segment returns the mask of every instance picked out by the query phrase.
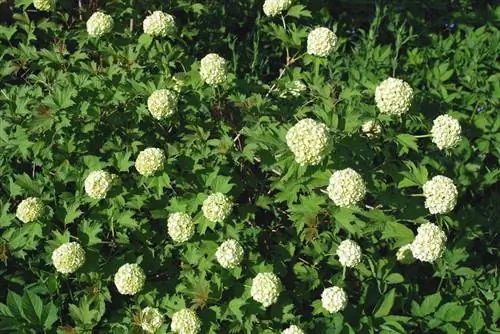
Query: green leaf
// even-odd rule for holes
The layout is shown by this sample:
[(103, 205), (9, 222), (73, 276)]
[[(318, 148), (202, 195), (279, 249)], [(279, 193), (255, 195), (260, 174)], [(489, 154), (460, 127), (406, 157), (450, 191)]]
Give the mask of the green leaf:
[(287, 12), (287, 16), (290, 16), (298, 18), (301, 17), (311, 17), (311, 13), (308, 9), (307, 11), (306, 8), (304, 5), (295, 5), (291, 7), (290, 7)]
[(18, 319), (20, 319), (24, 318), (22, 300), (21, 296), (12, 291), (8, 291), (7, 298), (7, 305), (12, 315)]
[(435, 314), (435, 317), (447, 322), (458, 322), (464, 317), (466, 310), (464, 306), (462, 306), (455, 302), (450, 302), (441, 306)]
[(384, 295), (384, 298), (374, 315), (374, 317), (381, 317), (385, 316), (389, 314), (394, 304), (395, 296), (395, 288), (394, 288)]
[(233, 315), (237, 318), (240, 323), (243, 323), (243, 318), (244, 314), (240, 309), (242, 306), (246, 304), (247, 303), (243, 300), (238, 298), (230, 301), (228, 306)]
[(28, 290), (23, 294), (22, 302), (23, 312), (25, 316), (30, 322), (34, 324), (38, 324), (42, 325), (43, 323), (42, 321), (43, 303), (40, 297), (33, 293)]
[(417, 140), (413, 135), (407, 134), (398, 134), (396, 138), (398, 143), (402, 145), (403, 146), (399, 152), (400, 156), (404, 154), (409, 152), (409, 149), (413, 150), (417, 152), (418, 152), (418, 149)]
[(431, 295), (426, 296), (420, 307), (420, 311), (422, 317), (423, 316), (433, 313), (437, 308), (441, 302), (442, 298), (439, 292), (436, 293)]

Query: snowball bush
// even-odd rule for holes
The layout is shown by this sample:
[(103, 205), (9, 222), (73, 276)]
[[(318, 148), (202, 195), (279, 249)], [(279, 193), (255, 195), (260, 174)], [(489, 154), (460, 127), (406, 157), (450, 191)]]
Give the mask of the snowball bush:
[(33, 4), (36, 9), (42, 11), (49, 11), (55, 8), (54, 0), (33, 0)]
[(176, 30), (174, 17), (172, 15), (165, 13), (161, 11), (154, 11), (153, 13), (145, 18), (143, 22), (143, 27), (144, 33), (152, 36), (159, 37), (164, 37), (173, 33)]
[(433, 126), (431, 130), (432, 142), (435, 143), (440, 150), (449, 149), (455, 148), (461, 140), (461, 127), (459, 122), (455, 119), (449, 115), (439, 115), (433, 122)]
[(101, 199), (105, 198), (108, 191), (111, 187), (114, 176), (110, 173), (103, 170), (97, 170), (99, 171), (94, 171), (90, 173), (87, 177), (84, 182), (85, 191), (89, 197), (96, 199)]
[(21, 202), (18, 206), (16, 212), (16, 217), (25, 223), (33, 222), (39, 219), (42, 215), (44, 211), (44, 205), (40, 198), (36, 197), (28, 197)]
[(425, 197), (425, 206), (431, 214), (444, 214), (453, 210), (457, 202), (458, 192), (456, 187), (451, 179), (441, 175), (439, 175), (434, 177), (423, 185), (423, 193)]
[(136, 160), (135, 165), (136, 170), (142, 175), (146, 176), (150, 176), (162, 169), (166, 159), (165, 154), (163, 150), (158, 148), (147, 148), (140, 152)]
[(263, 10), (265, 14), (266, 15), (272, 17), (277, 15), (286, 10), (291, 6), (292, 2), (292, 0), (265, 0), (263, 6)]
[(209, 85), (215, 86), (224, 83), (227, 79), (227, 61), (223, 58), (217, 54), (213, 53), (208, 53), (205, 57), (201, 59), (200, 74), (202, 80)]
[(164, 321), (162, 313), (156, 308), (148, 307), (141, 310), (141, 328), (147, 333), (152, 333), (150, 334), (156, 333), (158, 329), (162, 326)]
[(337, 43), (337, 37), (334, 32), (327, 28), (323, 27), (319, 27), (311, 31), (308, 36), (307, 41), (307, 53), (311, 55), (322, 57), (326, 57), (331, 54), (335, 47)]
[(243, 258), (244, 251), (240, 244), (236, 240), (232, 239), (228, 239), (221, 244), (218, 248), (215, 254), (217, 260), (220, 265), (225, 268), (230, 269), (235, 267), (239, 265)]
[(446, 242), (447, 238), (445, 234), (437, 225), (430, 223), (425, 223), (418, 227), (418, 233), (414, 240), (410, 245), (410, 248), (414, 257), (419, 260), (425, 262), (434, 262), (442, 256), (446, 248)]
[(321, 295), (321, 302), (323, 307), (330, 313), (336, 313), (342, 310), (346, 307), (348, 301), (346, 292), (342, 288), (335, 286), (324, 289)]
[(200, 332), (202, 323), (197, 315), (194, 310), (188, 309), (181, 309), (173, 314), (171, 324), (171, 328), (172, 332), (180, 334), (195, 334)]
[(203, 203), (202, 207), (202, 211), (206, 219), (212, 222), (221, 222), (225, 220), (229, 215), (231, 213), (233, 204), (228, 197), (221, 193), (213, 193), (206, 198)]
[(378, 108), (382, 114), (394, 115), (399, 116), (407, 112), (411, 105), (413, 98), (413, 90), (409, 84), (400, 79), (390, 77), (383, 81), (376, 87), (375, 94), (375, 101)]
[(357, 172), (350, 168), (346, 168), (346, 169), (335, 171), (330, 178), (327, 190), (328, 196), (332, 199), (335, 204), (341, 207), (347, 207), (356, 205), (363, 199), (366, 193), (366, 186), (361, 176)]
[(305, 333), (302, 329), (295, 325), (292, 325), (286, 329), (282, 331), (282, 334), (305, 334)]
[(269, 272), (260, 273), (255, 276), (252, 282), (251, 291), (251, 295), (254, 300), (260, 303), (265, 307), (267, 307), (277, 302), (280, 293), (282, 288), (281, 282), (279, 278), (273, 273)]
[(153, 92), (149, 97), (147, 101), (148, 108), (151, 114), (154, 118), (159, 120), (173, 115), (177, 111), (177, 107), (178, 97), (177, 93), (171, 91), (167, 89), (161, 89)]
[(317, 121), (307, 118), (298, 122), (292, 127), (288, 131), (286, 135), (286, 142), (289, 148), (295, 156), (295, 161), (301, 165), (317, 165), (327, 154), (330, 142), (330, 137), (327, 126)]
[(353, 241), (348, 239), (341, 242), (337, 249), (336, 253), (342, 266), (347, 267), (354, 267), (360, 263), (362, 255), (361, 247), (357, 243)]
[(172, 239), (176, 242), (181, 243), (186, 241), (190, 239), (194, 235), (195, 231), (195, 226), (190, 216), (185, 213), (177, 212), (170, 215), (167, 223), (168, 229), (168, 233)]
[(86, 24), (88, 34), (92, 37), (100, 37), (112, 31), (114, 24), (113, 18), (109, 15), (99, 12), (95, 12), (88, 20)]
[(79, 243), (75, 242), (69, 242), (63, 244), (54, 250), (52, 254), (52, 261), (54, 266), (58, 272), (65, 274), (72, 273), (79, 269), (83, 265), (85, 261), (85, 252)]
[(139, 265), (127, 263), (121, 266), (118, 270), (114, 276), (114, 283), (120, 294), (127, 295), (135, 295), (141, 291), (145, 282), (145, 275), (142, 269)]

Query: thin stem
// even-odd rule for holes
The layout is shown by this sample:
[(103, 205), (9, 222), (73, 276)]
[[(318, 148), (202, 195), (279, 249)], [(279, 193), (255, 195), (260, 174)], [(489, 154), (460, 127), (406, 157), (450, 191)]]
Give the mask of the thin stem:
[[(285, 31), (285, 33), (287, 32), (287, 28), (285, 20), (285, 18), (281, 13), (281, 18), (283, 27)], [(289, 50), (287, 46), (285, 46), (286, 54), (286, 63), (288, 64), (290, 60)]]
[(430, 134), (426, 134), (424, 135), (415, 135), (414, 138), (425, 138), (432, 137), (432, 135)]

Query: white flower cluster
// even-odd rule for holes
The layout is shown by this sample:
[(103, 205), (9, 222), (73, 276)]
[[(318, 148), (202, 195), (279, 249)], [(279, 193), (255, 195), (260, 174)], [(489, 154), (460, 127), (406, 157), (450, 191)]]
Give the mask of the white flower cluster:
[(277, 302), (280, 293), (282, 288), (281, 281), (274, 273), (270, 272), (266, 272), (264, 273), (260, 273), (256, 275), (252, 282), (251, 291), (251, 295), (254, 300), (260, 303), (265, 307), (267, 307)]
[(36, 197), (28, 197), (22, 201), (18, 206), (16, 212), (16, 217), (25, 223), (33, 222), (37, 220), (42, 216), (44, 209), (43, 203), (40, 198)]
[(168, 117), (172, 115), (176, 112), (177, 108), (178, 97), (177, 93), (171, 91), (167, 89), (161, 89), (153, 92), (149, 97), (147, 101), (148, 109), (153, 117), (159, 120)]
[(396, 259), (400, 262), (404, 264), (410, 264), (414, 262), (415, 260), (411, 250), (411, 244), (407, 244), (399, 248), (396, 254)]
[(378, 137), (381, 133), (382, 129), (381, 125), (377, 122), (373, 120), (369, 120), (364, 123), (363, 124), (361, 129), (364, 135), (369, 138), (374, 138)]
[(219, 85), (227, 80), (227, 61), (222, 57), (217, 54), (213, 53), (208, 53), (205, 57), (201, 59), (200, 70), (200, 75), (202, 80), (209, 85)]
[(168, 233), (172, 239), (176, 242), (181, 243), (186, 241), (190, 239), (194, 235), (195, 231), (195, 226), (190, 216), (185, 213), (177, 212), (170, 215), (168, 219), (167, 225), (168, 229)]
[(347, 267), (354, 267), (361, 262), (362, 254), (361, 247), (357, 243), (353, 241), (348, 239), (341, 242), (338, 247), (336, 253), (342, 266)]
[(243, 258), (244, 251), (240, 244), (236, 240), (232, 239), (228, 239), (221, 244), (218, 248), (215, 254), (217, 260), (220, 265), (225, 268), (229, 269), (234, 268), (239, 265)]
[(75, 242), (69, 242), (63, 244), (54, 250), (52, 254), (52, 260), (53, 264), (57, 271), (64, 274), (73, 273), (83, 265), (85, 261), (85, 251), (79, 243)]
[(92, 37), (100, 37), (105, 34), (111, 32), (112, 28), (113, 28), (114, 22), (113, 18), (109, 15), (99, 12), (95, 12), (88, 20), (86, 24), (88, 33)]
[(219, 192), (210, 195), (205, 199), (202, 205), (202, 211), (205, 218), (212, 222), (222, 222), (228, 217), (232, 210), (232, 203), (227, 196)]
[(337, 43), (337, 37), (334, 32), (327, 28), (323, 27), (320, 27), (313, 30), (308, 34), (307, 43), (307, 53), (311, 55), (315, 55), (321, 57), (326, 57), (332, 52), (335, 47)]
[(326, 125), (312, 119), (307, 118), (299, 121), (292, 127), (288, 131), (286, 135), (286, 141), (289, 148), (295, 156), (295, 161), (301, 165), (316, 165), (325, 157), (330, 143), (330, 138), (329, 131)]
[(114, 176), (110, 173), (103, 170), (97, 170), (99, 171), (94, 171), (90, 173), (87, 177), (84, 182), (85, 192), (92, 198), (97, 199), (101, 199), (105, 198), (107, 193), (111, 186)]
[(286, 329), (282, 331), (282, 334), (305, 334), (305, 333), (302, 329), (295, 325), (292, 325)]
[(401, 115), (407, 112), (411, 105), (413, 98), (413, 90), (409, 84), (400, 79), (390, 77), (383, 81), (376, 87), (375, 94), (375, 101), (378, 108), (382, 114), (397, 115)]
[(327, 190), (328, 195), (337, 206), (344, 207), (354, 206), (363, 199), (366, 193), (366, 186), (361, 176), (354, 170), (350, 168), (346, 168), (346, 169), (335, 171), (330, 178)]
[(173, 314), (171, 324), (171, 328), (172, 332), (182, 334), (194, 334), (198, 333), (201, 329), (201, 322), (198, 316), (193, 310), (184, 308), (178, 311)]
[(450, 178), (440, 175), (434, 177), (423, 185), (423, 193), (426, 198), (425, 201), (425, 207), (428, 208), (431, 214), (444, 214), (452, 211), (456, 204), (458, 195), (458, 191), (453, 182)]
[(33, 4), (36, 9), (42, 11), (49, 11), (53, 9), (54, 7), (54, 0), (33, 0)]
[(439, 115), (433, 122), (433, 126), (431, 130), (432, 142), (435, 143), (440, 150), (447, 149), (451, 149), (457, 146), (461, 139), (461, 127), (459, 122), (454, 118), (449, 115)]
[(114, 276), (114, 282), (120, 294), (127, 295), (134, 295), (141, 291), (145, 282), (145, 275), (142, 269), (139, 265), (127, 263), (127, 264), (122, 265)]
[(135, 168), (140, 174), (145, 176), (149, 176), (153, 174), (162, 168), (164, 163), (166, 159), (165, 154), (163, 150), (158, 148), (147, 148), (140, 152), (135, 162)]
[(410, 245), (410, 248), (414, 257), (420, 261), (432, 263), (441, 257), (446, 249), (446, 245), (445, 245), (447, 238), (445, 234), (437, 225), (430, 223), (425, 223), (417, 228), (417, 235), (414, 240)]
[(271, 17), (275, 16), (286, 10), (291, 6), (292, 2), (292, 0), (265, 0), (264, 4), (263, 5), (263, 10), (265, 15)]
[(165, 13), (161, 11), (154, 11), (153, 13), (145, 18), (143, 22), (143, 27), (144, 33), (152, 36), (159, 37), (164, 37), (171, 34), (175, 31), (175, 21), (173, 16), (169, 14)]
[(286, 92), (295, 97), (298, 97), (302, 95), (302, 93), (306, 91), (307, 89), (307, 87), (302, 80), (293, 80), (288, 86)]
[(348, 301), (346, 292), (342, 288), (335, 286), (324, 289), (322, 293), (321, 298), (322, 305), (327, 311), (331, 313), (335, 313), (343, 310), (346, 306)]
[(152, 334), (157, 332), (157, 331), (163, 324), (164, 319), (162, 313), (156, 308), (151, 307), (147, 307), (141, 310), (141, 326), (144, 332)]

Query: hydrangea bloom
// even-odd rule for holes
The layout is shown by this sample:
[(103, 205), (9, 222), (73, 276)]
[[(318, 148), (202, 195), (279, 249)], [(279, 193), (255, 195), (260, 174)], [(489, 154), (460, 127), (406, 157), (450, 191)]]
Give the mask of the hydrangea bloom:
[(221, 193), (213, 193), (206, 198), (203, 203), (202, 207), (202, 211), (204, 215), (209, 221), (214, 222), (222, 222), (228, 217), (232, 210), (232, 203), (227, 196)]
[(42, 215), (44, 210), (44, 206), (42, 200), (37, 197), (28, 197), (21, 202), (18, 206), (16, 212), (16, 217), (25, 223), (33, 222), (39, 219)]
[(143, 330), (147, 333), (152, 333), (150, 334), (156, 333), (159, 328), (163, 325), (163, 316), (157, 308), (147, 307), (141, 310), (141, 326)]
[(175, 31), (175, 21), (173, 16), (169, 14), (165, 13), (161, 11), (154, 11), (153, 13), (145, 18), (143, 22), (143, 27), (144, 33), (152, 36), (159, 37), (164, 37), (171, 34)]
[(327, 311), (331, 313), (335, 313), (343, 310), (346, 306), (348, 301), (346, 292), (342, 288), (335, 286), (324, 289), (322, 293), (321, 298), (322, 305)]
[(106, 197), (106, 195), (112, 184), (113, 179), (113, 175), (107, 172), (102, 170), (97, 170), (99, 171), (94, 171), (89, 174), (85, 180), (84, 183), (85, 190), (88, 196), (95, 199), (102, 199)]
[(437, 225), (430, 223), (425, 223), (418, 227), (417, 234), (414, 240), (410, 245), (410, 248), (414, 257), (419, 260), (425, 262), (434, 262), (442, 256), (447, 245), (445, 245), (447, 238), (445, 234)]
[(327, 125), (308, 118), (299, 121), (292, 127), (288, 131), (286, 135), (286, 141), (289, 148), (295, 156), (295, 161), (301, 165), (316, 165), (325, 157), (329, 147), (330, 141), (330, 137)]
[(381, 82), (377, 87), (375, 91), (375, 101), (378, 108), (382, 114), (397, 115), (401, 115), (407, 112), (411, 105), (413, 98), (413, 90), (409, 84), (400, 79), (389, 77), (389, 78)]
[(42, 11), (49, 11), (53, 9), (54, 7), (54, 0), (33, 0), (33, 4), (36, 9)]
[(148, 109), (153, 117), (159, 120), (168, 117), (172, 115), (176, 112), (177, 108), (178, 97), (177, 93), (175, 93), (167, 89), (161, 89), (157, 90), (150, 95), (147, 101)]
[(127, 263), (127, 264), (122, 265), (114, 276), (114, 282), (120, 294), (127, 295), (134, 295), (141, 291), (145, 282), (145, 275), (142, 269), (139, 265)]
[(252, 282), (251, 291), (251, 295), (254, 300), (260, 303), (265, 307), (267, 307), (273, 304), (277, 301), (282, 288), (281, 281), (274, 273), (270, 272), (266, 272), (264, 273), (260, 273), (256, 275)]
[(54, 250), (52, 254), (52, 260), (53, 264), (57, 271), (64, 274), (73, 273), (83, 265), (85, 261), (85, 252), (79, 243), (75, 242), (69, 242), (63, 244)]
[(334, 32), (327, 28), (323, 27), (320, 27), (313, 30), (308, 34), (307, 43), (307, 53), (311, 55), (315, 55), (321, 57), (326, 57), (332, 52), (336, 45), (337, 41), (337, 37)]
[(190, 216), (186, 213), (176, 212), (169, 216), (167, 225), (168, 227), (168, 233), (172, 239), (176, 242), (181, 243), (186, 241), (190, 239), (194, 234), (195, 230), (195, 226)]
[(330, 178), (327, 190), (328, 195), (337, 206), (344, 207), (354, 206), (363, 199), (366, 193), (366, 186), (361, 176), (357, 172), (350, 168), (346, 168), (346, 169), (335, 171)]
[(461, 127), (459, 122), (455, 119), (449, 115), (439, 115), (433, 122), (433, 126), (431, 130), (432, 142), (435, 143), (440, 150), (447, 149), (451, 149), (456, 147), (460, 141), (461, 137)]
[(440, 175), (434, 177), (423, 185), (423, 193), (426, 198), (425, 201), (425, 207), (428, 208), (431, 214), (444, 214), (452, 211), (456, 204), (458, 195), (458, 191), (453, 182), (450, 178)]
[(282, 334), (305, 334), (305, 333), (302, 329), (295, 325), (292, 325), (286, 329), (282, 331)]
[(361, 129), (364, 135), (365, 135), (369, 138), (373, 138), (378, 137), (381, 133), (382, 129), (381, 125), (377, 122), (373, 120), (369, 120), (364, 123), (363, 124)]
[(223, 58), (217, 54), (213, 53), (208, 53), (205, 57), (201, 59), (200, 71), (200, 75), (202, 80), (209, 85), (219, 85), (227, 80), (227, 61)]
[(396, 254), (396, 259), (400, 262), (404, 264), (409, 264), (414, 263), (415, 259), (411, 250), (411, 244), (407, 244), (399, 248)]
[(171, 324), (171, 328), (172, 332), (182, 334), (194, 334), (198, 333), (201, 329), (201, 322), (198, 316), (193, 310), (189, 309), (181, 309), (173, 314)]
[(165, 154), (163, 150), (158, 148), (147, 148), (140, 152), (136, 160), (135, 165), (136, 170), (142, 175), (149, 176), (153, 174), (162, 168), (164, 163), (166, 159)]
[(265, 0), (264, 4), (263, 5), (263, 10), (266, 16), (268, 16), (272, 17), (277, 15), (286, 10), (291, 6), (292, 2), (291, 0)]
[(357, 243), (353, 241), (348, 239), (341, 242), (338, 247), (336, 253), (339, 258), (339, 262), (345, 267), (354, 267), (361, 262), (362, 253), (361, 248)]
[(215, 254), (216, 258), (218, 262), (222, 267), (230, 269), (235, 267), (239, 265), (243, 258), (244, 251), (240, 244), (236, 240), (232, 239), (228, 239), (221, 244), (218, 248)]
[(114, 22), (113, 18), (109, 15), (99, 12), (95, 12), (88, 20), (86, 24), (88, 33), (92, 37), (100, 37), (105, 34), (111, 32), (112, 28), (113, 28)]

